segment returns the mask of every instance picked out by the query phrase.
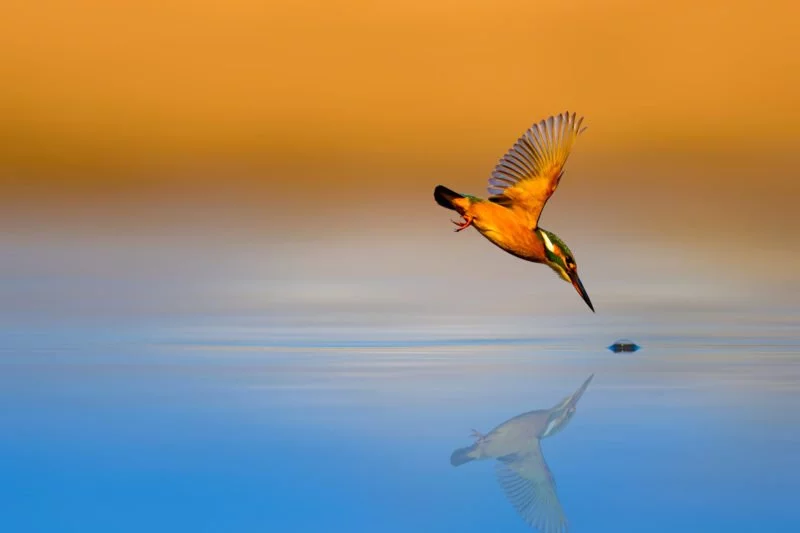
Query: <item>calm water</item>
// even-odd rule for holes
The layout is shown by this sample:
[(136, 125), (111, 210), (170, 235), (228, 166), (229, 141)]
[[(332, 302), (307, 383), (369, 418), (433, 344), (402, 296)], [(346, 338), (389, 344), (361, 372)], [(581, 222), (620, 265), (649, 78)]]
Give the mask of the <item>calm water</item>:
[[(519, 413), (553, 407), (594, 374), (572, 418), (562, 431), (542, 441), (542, 450), (571, 532), (669, 531), (798, 531), (800, 519), (795, 500), (800, 486), (800, 351), (795, 320), (785, 316), (679, 315), (655, 328), (645, 318), (624, 330), (589, 314), (578, 329), (562, 318), (357, 315), (341, 314), (187, 317), (150, 321), (106, 321), (92, 325), (42, 325), (4, 329), (0, 368), (0, 476), (0, 531), (63, 532), (220, 531), (236, 532), (397, 531), (531, 531), (499, 486), (493, 458), (452, 467), (450, 453), (473, 443), (472, 428), (484, 433)], [(604, 347), (623, 335), (644, 346), (638, 353), (613, 354)]]

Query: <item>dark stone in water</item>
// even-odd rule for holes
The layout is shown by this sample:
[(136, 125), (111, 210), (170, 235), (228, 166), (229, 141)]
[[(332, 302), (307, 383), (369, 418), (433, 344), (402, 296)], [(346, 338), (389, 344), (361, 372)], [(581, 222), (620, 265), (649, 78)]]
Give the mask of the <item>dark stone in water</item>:
[(608, 347), (608, 349), (616, 353), (625, 352), (634, 352), (641, 348), (631, 341), (627, 339), (619, 339), (615, 343)]

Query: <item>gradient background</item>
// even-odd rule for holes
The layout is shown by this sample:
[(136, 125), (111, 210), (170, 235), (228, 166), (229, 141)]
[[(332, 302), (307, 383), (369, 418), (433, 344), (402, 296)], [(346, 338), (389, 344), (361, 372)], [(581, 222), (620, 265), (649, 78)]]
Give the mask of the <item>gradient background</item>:
[[(800, 173), (800, 43), (795, 32), (800, 10), (795, 2), (460, 1), (192, 2), (11, 1), (0, 6), (0, 327), (5, 441), (1, 457), (8, 531), (120, 531), (122, 516), (131, 531), (177, 524), (197, 530), (316, 531), (335, 521), (342, 531), (426, 529), (413, 519), (435, 514), (415, 484), (431, 463), (451, 475), (446, 459), (474, 424), (486, 429), (519, 412), (550, 405), (596, 371), (582, 431), (582, 410), (560, 440), (579, 439), (552, 469), (564, 476), (577, 531), (641, 531), (640, 516), (628, 515), (628, 528), (611, 519), (631, 508), (650, 509), (663, 499), (675, 514), (662, 527), (685, 528), (703, 494), (715, 494), (697, 531), (759, 531), (768, 515), (778, 528), (800, 523), (780, 502), (798, 487), (789, 474), (800, 438), (797, 329), (800, 325), (800, 211), (796, 206)], [(584, 115), (588, 129), (576, 143), (563, 180), (540, 221), (570, 244), (597, 312), (593, 316), (574, 290), (547, 270), (503, 254), (471, 231), (456, 234), (431, 193), (437, 183), (480, 196), (497, 160), (533, 122), (568, 109)], [(378, 446), (399, 452), (408, 434), (434, 435), (437, 447), (417, 438), (408, 464), (386, 475), (407, 492), (385, 494), (406, 503), (365, 510), (367, 470), (328, 470), (316, 445), (345, 420), (334, 446), (353, 464), (379, 465)], [(484, 480), (487, 515), (469, 517), (461, 506), (478, 509), (452, 478), (439, 477), (451, 507), (429, 531), (491, 527), (502, 512), (510, 529), (524, 530), (491, 482)], [(309, 501), (303, 480), (266, 459), (301, 449), (322, 493), (341, 491), (317, 519), (298, 510)], [(643, 483), (603, 509), (592, 487), (612, 473), (630, 481), (637, 471)], [(602, 348), (625, 335), (649, 348), (627, 364), (605, 353)], [(684, 422), (714, 445), (695, 456)], [(607, 451), (602, 473), (588, 454), (576, 459), (579, 448)], [(513, 364), (497, 364), (493, 351), (513, 351)], [(322, 371), (362, 365), (367, 369), (344, 375)], [(731, 505), (756, 486), (759, 498)], [(690, 467), (717, 457), (702, 475)], [(307, 364), (326, 385), (308, 379)], [(650, 428), (640, 441), (631, 427)], [(687, 474), (669, 482), (669, 469)], [(596, 435), (610, 426), (623, 433)]]
[[(555, 287), (566, 300), (568, 289), (548, 272), (505, 258), (470, 234), (450, 235), (447, 214), (432, 202), (431, 190), (439, 182), (475, 195), (485, 193), (486, 181), (496, 161), (532, 122), (566, 109), (584, 114), (589, 128), (576, 145), (565, 181), (543, 215), (542, 224), (562, 236), (575, 252), (589, 291), (601, 310), (621, 295), (613, 280), (639, 278), (671, 285), (693, 281), (730, 298), (764, 298), (781, 302), (796, 291), (797, 244), (792, 235), (800, 220), (795, 204), (800, 160), (796, 96), (800, 90), (800, 46), (792, 31), (799, 10), (793, 2), (692, 3), (584, 2), (562, 4), (529, 2), (287, 2), (279, 4), (258, 2), (13, 2), (4, 4), (0, 27), (2, 221), (6, 245), (27, 251), (9, 254), (2, 268), (11, 274), (56, 266), (26, 253), (34, 241), (59, 246), (56, 277), (83, 270), (89, 248), (106, 250), (90, 262), (109, 276), (157, 271), (159, 276), (245, 278), (265, 286), (252, 305), (270, 305), (278, 296), (265, 287), (318, 279), (408, 274), (435, 276), (455, 270), (478, 283), (491, 268), (530, 286)], [(146, 265), (132, 273), (126, 254), (144, 257)], [(181, 266), (168, 256), (180, 249)], [(185, 256), (198, 249), (202, 262)]]

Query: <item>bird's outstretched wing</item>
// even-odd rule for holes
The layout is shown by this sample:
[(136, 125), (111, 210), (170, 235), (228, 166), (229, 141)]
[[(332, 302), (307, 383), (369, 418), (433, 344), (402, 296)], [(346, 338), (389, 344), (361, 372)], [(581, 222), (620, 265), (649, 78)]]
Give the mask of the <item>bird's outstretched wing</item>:
[(576, 114), (566, 112), (546, 119), (534, 125), (525, 132), (499, 162), (492, 173), (489, 183), (490, 200), (511, 209), (526, 220), (531, 229), (535, 229), (544, 206), (557, 187), (575, 139), (585, 128), (581, 129), (582, 117), (576, 118)]
[(555, 481), (542, 455), (539, 441), (536, 440), (534, 445), (529, 447), (524, 451), (498, 458), (496, 465), (497, 478), (508, 499), (528, 525), (537, 529), (542, 533), (568, 533), (568, 524), (556, 492)]

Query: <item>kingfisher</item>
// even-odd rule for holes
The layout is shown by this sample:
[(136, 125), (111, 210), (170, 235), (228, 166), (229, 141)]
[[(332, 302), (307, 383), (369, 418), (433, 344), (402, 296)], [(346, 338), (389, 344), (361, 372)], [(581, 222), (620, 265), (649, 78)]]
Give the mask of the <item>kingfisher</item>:
[(434, 197), (439, 206), (456, 211), (462, 218), (458, 221), (452, 221), (457, 227), (454, 231), (459, 232), (471, 226), (491, 242), (505, 251), (524, 260), (548, 265), (562, 279), (572, 284), (593, 313), (594, 307), (579, 277), (575, 258), (566, 243), (552, 232), (540, 227), (538, 223), (543, 208), (556, 189), (564, 172), (564, 167), (576, 138), (587, 128), (581, 128), (583, 117), (576, 117), (575, 113), (564, 112), (544, 119), (530, 127), (500, 160), (492, 172), (488, 187), (489, 197), (485, 199), (456, 192), (442, 185), (435, 186)]
[(568, 532), (568, 523), (557, 494), (555, 480), (544, 459), (541, 448), (541, 440), (554, 435), (563, 430), (575, 414), (577, 403), (592, 380), (592, 373), (574, 393), (568, 396), (549, 409), (530, 411), (514, 417), (504, 422), (485, 435), (473, 430), (472, 436), (476, 439), (473, 445), (455, 450), (450, 457), (451, 464), (456, 467), (475, 460), (496, 459), (496, 476), (507, 498), (527, 524), (545, 533)]

